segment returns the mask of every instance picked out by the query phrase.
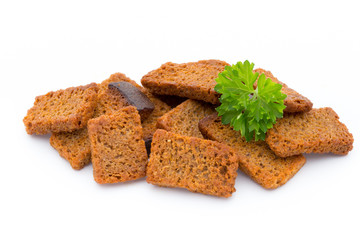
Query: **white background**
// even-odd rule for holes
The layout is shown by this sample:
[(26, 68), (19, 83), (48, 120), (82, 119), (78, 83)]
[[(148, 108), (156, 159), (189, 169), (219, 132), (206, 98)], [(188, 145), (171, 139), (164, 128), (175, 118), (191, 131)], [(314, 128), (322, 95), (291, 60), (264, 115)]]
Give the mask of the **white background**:
[[(360, 211), (359, 182), (359, 141), (360, 7), (357, 1), (180, 1), (6, 1), (0, 0), (0, 50), (1, 108), (0, 239), (230, 239), (359, 239)], [(139, 82), (143, 75), (168, 61), (179, 63), (211, 58), (224, 60), (232, 64), (248, 59), (260, 67), (270, 70), (281, 80), (313, 101), (315, 107), (332, 107), (355, 136), (354, 150), (347, 156), (321, 155), (306, 155), (308, 161), (298, 174), (285, 185), (275, 190), (265, 190), (240, 172), (236, 182), (237, 191), (229, 200), (192, 193), (185, 190), (161, 188), (147, 184), (144, 179), (126, 183), (103, 186), (93, 180), (91, 165), (77, 172), (49, 145), (48, 136), (28, 136), (21, 121), (37, 96), (55, 90), (104, 80), (113, 72), (121, 72)]]

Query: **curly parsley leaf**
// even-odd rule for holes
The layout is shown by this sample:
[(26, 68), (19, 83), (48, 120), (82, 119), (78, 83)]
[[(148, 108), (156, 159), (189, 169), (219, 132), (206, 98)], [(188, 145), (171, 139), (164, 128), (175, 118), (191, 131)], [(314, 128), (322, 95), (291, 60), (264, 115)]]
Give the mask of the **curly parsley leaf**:
[[(240, 62), (231, 66), (226, 66), (224, 71), (219, 74), (216, 80), (217, 84), (215, 87), (215, 91), (221, 94), (220, 100), (221, 105), (216, 108), (219, 116), (222, 116), (222, 123), (231, 125), (235, 131), (241, 131), (241, 135), (245, 137), (246, 141), (251, 141), (255, 136), (255, 140), (265, 140), (266, 131), (271, 128), (278, 118), (282, 118), (285, 107), (284, 100), (287, 96), (281, 92), (282, 85), (274, 82), (263, 74), (253, 73), (254, 64), (246, 60), (244, 63)], [(257, 80), (257, 88), (253, 86)]]

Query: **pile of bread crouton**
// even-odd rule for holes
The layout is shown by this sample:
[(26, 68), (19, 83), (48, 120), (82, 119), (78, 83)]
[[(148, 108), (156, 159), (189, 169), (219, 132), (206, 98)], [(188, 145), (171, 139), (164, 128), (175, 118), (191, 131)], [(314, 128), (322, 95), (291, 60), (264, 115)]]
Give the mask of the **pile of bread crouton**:
[(191, 191), (222, 197), (229, 197), (236, 191), (234, 186), (238, 168), (264, 188), (273, 189), (283, 185), (299, 171), (306, 161), (303, 153), (331, 153), (344, 155), (353, 149), (353, 137), (344, 124), (340, 122), (337, 114), (330, 108), (313, 109), (311, 101), (275, 78), (269, 71), (258, 69), (254, 71), (265, 75), (273, 81), (282, 85), (282, 92), (286, 94), (284, 115), (267, 133), (266, 140), (248, 142), (228, 125), (223, 125), (215, 110), (219, 103), (219, 95), (214, 89), (217, 76), (229, 64), (219, 60), (205, 60), (201, 61), (179, 64), (169, 62), (143, 76), (141, 86), (121, 73), (115, 73), (100, 84), (92, 83), (85, 86), (67, 88), (36, 97), (34, 104), (23, 120), (28, 134), (51, 134), (50, 143), (71, 165), (75, 169), (80, 169), (91, 162), (95, 181), (100, 184), (123, 182), (145, 177), (148, 183), (166, 187), (176, 187), (185, 188)]

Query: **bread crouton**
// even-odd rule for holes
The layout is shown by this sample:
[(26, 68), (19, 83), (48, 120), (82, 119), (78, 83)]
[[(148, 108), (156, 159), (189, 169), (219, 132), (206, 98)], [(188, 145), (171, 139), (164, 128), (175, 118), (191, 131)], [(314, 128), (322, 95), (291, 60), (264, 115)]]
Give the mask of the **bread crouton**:
[(153, 184), (165, 187), (174, 187), (185, 188), (193, 192), (197, 192), (222, 197), (230, 197), (232, 193), (236, 191), (234, 186), (237, 173), (236, 171), (238, 166), (237, 156), (232, 149), (225, 145), (217, 142), (177, 134), (158, 129), (154, 135), (152, 144), (150, 158), (147, 169), (147, 182)]
[(352, 150), (354, 140), (352, 135), (344, 124), (340, 122), (338, 116), (332, 108), (320, 108), (318, 109), (313, 109), (309, 112), (292, 114), (285, 114), (283, 118), (277, 120), (277, 123), (267, 132), (266, 141), (275, 154), (281, 157), (286, 157), (304, 153), (332, 153), (341, 155), (345, 155)]

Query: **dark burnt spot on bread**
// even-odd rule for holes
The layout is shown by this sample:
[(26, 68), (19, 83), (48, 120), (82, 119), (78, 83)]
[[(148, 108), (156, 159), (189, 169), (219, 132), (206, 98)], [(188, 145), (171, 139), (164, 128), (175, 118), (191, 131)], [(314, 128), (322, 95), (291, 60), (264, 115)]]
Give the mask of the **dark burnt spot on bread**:
[(114, 82), (109, 84), (108, 86), (110, 91), (113, 93), (119, 92), (124, 98), (128, 105), (132, 105), (133, 106), (137, 109), (141, 116), (143, 116), (142, 119), (146, 119), (151, 113), (154, 109), (154, 105), (148, 97), (136, 87), (130, 83), (123, 81), (119, 82)]

